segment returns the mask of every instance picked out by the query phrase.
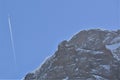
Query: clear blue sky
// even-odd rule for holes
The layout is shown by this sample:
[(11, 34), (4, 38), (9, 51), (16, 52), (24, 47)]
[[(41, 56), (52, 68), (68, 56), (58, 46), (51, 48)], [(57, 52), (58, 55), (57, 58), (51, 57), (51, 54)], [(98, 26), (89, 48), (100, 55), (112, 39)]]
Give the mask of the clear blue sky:
[[(75, 33), (83, 29), (94, 28), (115, 29), (119, 29), (120, 27), (120, 19), (119, 21), (120, 15), (120, 11), (119, 4), (120, 0), (0, 0), (0, 79), (6, 78), (9, 79), (15, 78), (13, 79), (19, 79), (23, 77), (26, 73), (31, 71), (38, 67), (43, 61), (47, 56), (53, 54), (57, 48), (57, 46), (62, 40), (66, 39), (68, 40)], [(17, 60), (17, 64), (14, 64), (13, 53), (11, 45), (9, 29), (8, 24), (8, 14), (10, 14), (13, 33), (14, 42), (15, 46)]]

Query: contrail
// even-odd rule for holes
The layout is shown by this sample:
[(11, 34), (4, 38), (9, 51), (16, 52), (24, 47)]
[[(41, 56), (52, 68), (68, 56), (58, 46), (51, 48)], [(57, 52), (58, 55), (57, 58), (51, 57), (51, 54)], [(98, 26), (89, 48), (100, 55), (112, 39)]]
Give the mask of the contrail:
[(13, 54), (15, 63), (16, 65), (16, 56), (14, 43), (12, 31), (12, 27), (10, 19), (10, 16), (8, 14), (8, 19), (9, 27), (10, 35), (12, 48), (13, 50)]

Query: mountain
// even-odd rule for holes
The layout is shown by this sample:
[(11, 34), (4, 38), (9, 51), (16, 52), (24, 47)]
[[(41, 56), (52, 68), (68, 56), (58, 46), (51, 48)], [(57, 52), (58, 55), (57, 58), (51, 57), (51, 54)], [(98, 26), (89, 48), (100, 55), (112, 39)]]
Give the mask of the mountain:
[(85, 30), (81, 31), (77, 34), (73, 36), (71, 40), (67, 41), (65, 40), (61, 42), (58, 46), (58, 50), (52, 56), (48, 58), (42, 66), (33, 73), (29, 73), (25, 76), (24, 80), (120, 80), (120, 30), (114, 31), (105, 30), (95, 29), (91, 29), (89, 30)]

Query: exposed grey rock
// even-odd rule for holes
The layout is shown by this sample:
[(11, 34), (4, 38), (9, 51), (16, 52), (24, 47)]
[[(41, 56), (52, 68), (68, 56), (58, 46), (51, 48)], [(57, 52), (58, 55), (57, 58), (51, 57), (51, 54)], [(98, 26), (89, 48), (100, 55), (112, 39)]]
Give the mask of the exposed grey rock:
[(62, 42), (58, 45), (58, 49), (53, 56), (52, 56), (48, 59), (46, 61), (40, 68), (33, 73), (29, 73), (25, 76), (24, 80), (120, 80), (120, 36), (120, 30), (116, 31), (111, 31), (96, 29), (92, 29), (90, 30), (86, 30), (82, 31), (75, 35), (73, 37), (70, 41), (66, 41), (66, 40)]

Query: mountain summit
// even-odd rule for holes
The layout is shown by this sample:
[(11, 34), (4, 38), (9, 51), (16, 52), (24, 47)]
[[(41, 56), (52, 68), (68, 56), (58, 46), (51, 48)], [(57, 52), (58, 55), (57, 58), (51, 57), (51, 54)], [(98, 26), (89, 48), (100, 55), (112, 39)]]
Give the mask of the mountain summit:
[(33, 73), (29, 73), (25, 76), (24, 80), (120, 80), (120, 30), (114, 31), (104, 30), (96, 29), (93, 29), (89, 30), (85, 30), (81, 31), (77, 34), (73, 36), (71, 40), (67, 41), (66, 40), (61, 42), (58, 46), (58, 50), (52, 56), (46, 60), (44, 64), (37, 70)]

